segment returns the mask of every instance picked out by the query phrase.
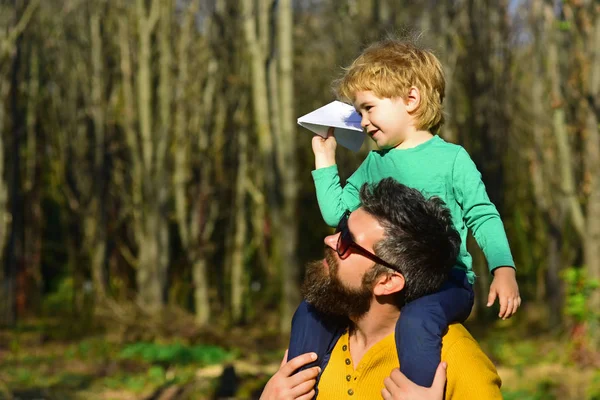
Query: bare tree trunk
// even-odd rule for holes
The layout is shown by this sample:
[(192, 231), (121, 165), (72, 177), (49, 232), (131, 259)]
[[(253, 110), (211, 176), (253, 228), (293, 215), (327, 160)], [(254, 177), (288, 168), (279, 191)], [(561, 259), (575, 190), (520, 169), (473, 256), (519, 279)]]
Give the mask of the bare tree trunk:
[[(14, 19), (7, 18), (3, 21), (13, 22), (13, 26), (0, 26), (4, 33), (0, 38), (0, 258), (3, 262), (1, 268), (4, 272), (0, 274), (0, 324), (12, 325), (15, 321), (16, 259), (22, 251), (15, 249), (18, 234), (15, 230), (15, 221), (19, 219), (19, 214), (14, 212), (22, 205), (15, 205), (13, 201), (18, 200), (18, 194), (15, 190), (19, 180), (18, 171), (13, 171), (12, 181), (8, 186), (4, 179), (4, 146), (11, 146), (11, 152), (13, 156), (13, 168), (18, 167), (18, 154), (14, 154), (15, 149), (19, 149), (18, 137), (14, 137), (19, 132), (12, 132), (12, 142), (5, 144), (3, 134), (8, 131), (6, 113), (6, 104), (10, 96), (13, 102), (13, 111), (15, 106), (16, 86), (16, 65), (18, 57), (18, 42), (23, 32), (28, 25), (39, 3), (37, 0), (33, 0), (27, 3), (19, 16), (19, 8), (16, 1), (8, 7), (14, 12)], [(13, 211), (8, 211), (9, 195), (11, 199)], [(4, 251), (8, 239), (10, 241), (8, 248)], [(7, 234), (10, 222), (10, 235)], [(13, 129), (16, 122), (13, 118)], [(6, 10), (3, 6), (2, 13)], [(12, 78), (8, 77), (12, 74)]]
[(248, 164), (247, 159), (247, 154), (248, 132), (241, 129), (238, 133), (238, 165), (236, 182), (234, 210), (235, 231), (233, 244), (231, 270), (231, 317), (234, 322), (239, 322), (243, 316), (243, 302), (247, 285), (247, 277), (245, 271), (245, 254), (247, 230), (245, 201), (246, 197), (246, 185)]
[(103, 46), (100, 28), (101, 15), (97, 7), (90, 5), (91, 10), (90, 23), (91, 53), (92, 76), (91, 83), (91, 110), (94, 132), (94, 146), (92, 196), (90, 201), (89, 210), (86, 214), (84, 225), (84, 235), (86, 239), (86, 248), (90, 253), (92, 280), (96, 301), (101, 302), (105, 299), (107, 292), (106, 253), (105, 182), (105, 118), (105, 107), (104, 94), (105, 90), (103, 60)]
[(6, 323), (10, 326), (17, 322), (19, 301), (17, 297), (19, 293), (23, 262), (23, 211), (21, 183), (21, 171), (22, 167), (21, 144), (23, 136), (20, 131), (21, 118), (18, 105), (19, 93), (18, 74), (21, 64), (21, 35), (15, 42), (16, 47), (11, 68), (11, 80), (9, 97), (10, 108), (12, 115), (11, 135), (12, 139), (10, 143), (11, 153), (11, 176), (9, 182), (10, 210), (12, 223), (8, 243), (6, 259), (6, 272), (5, 277), (7, 284), (7, 306)]
[(167, 183), (165, 177), (164, 152), (166, 148), (167, 135), (153, 135), (152, 99), (151, 48), (151, 37), (160, 16), (160, 0), (152, 0), (149, 14), (143, 0), (136, 0), (138, 26), (139, 58), (137, 75), (138, 105), (140, 131), (139, 140), (131, 151), (141, 151), (141, 172), (142, 182), (136, 183), (142, 188), (141, 209), (135, 224), (135, 234), (139, 249), (137, 272), (138, 298), (140, 304), (146, 311), (153, 313), (160, 310), (164, 304), (164, 293), (168, 260), (168, 235), (166, 217), (166, 194)]
[(544, 4), (541, 0), (533, 2), (531, 10), (532, 16), (530, 24), (533, 26), (534, 38), (533, 61), (530, 67), (534, 78), (531, 86), (533, 146), (530, 169), (534, 200), (543, 217), (543, 221), (547, 227), (547, 266), (544, 279), (540, 273), (538, 284), (543, 287), (543, 294), (549, 306), (549, 320), (550, 326), (560, 327), (564, 295), (560, 273), (563, 267), (562, 253), (563, 239), (561, 228), (563, 227), (566, 202), (564, 198), (549, 194), (557, 191), (552, 177), (557, 175), (556, 162), (552, 142), (548, 141), (548, 136), (554, 127), (547, 120), (546, 115), (553, 113), (546, 94), (547, 88), (552, 86), (546, 79), (548, 67), (556, 67), (549, 63), (543, 64), (547, 51), (547, 39), (552, 33), (548, 31), (548, 26), (553, 25), (548, 20)]
[[(214, 230), (220, 207), (220, 203), (214, 199), (214, 176), (216, 153), (220, 153), (220, 149), (215, 149), (215, 138), (224, 135), (224, 127), (227, 117), (225, 104), (219, 90), (222, 74), (219, 70), (219, 63), (210, 48), (212, 37), (212, 15), (204, 21), (205, 33), (202, 47), (192, 46), (195, 19), (199, 2), (194, 0), (187, 10), (179, 37), (178, 52), (178, 63), (179, 72), (176, 82), (174, 168), (173, 179), (176, 217), (178, 224), (181, 241), (192, 267), (196, 321), (200, 325), (208, 325), (211, 315), (208, 278), (207, 260), (211, 253), (210, 240)], [(189, 78), (189, 54), (192, 48), (200, 59), (209, 59), (199, 71), (195, 70), (193, 82)], [(216, 5), (220, 9), (222, 1)]]
[(280, 0), (278, 7), (278, 30), (277, 34), (279, 53), (279, 98), (281, 118), (278, 145), (279, 143), (278, 154), (281, 154), (278, 167), (281, 178), (283, 209), (280, 228), (277, 234), (281, 257), (280, 262), (282, 285), (282, 295), (280, 323), (281, 332), (289, 332), (291, 325), (291, 317), (300, 300), (300, 296), (298, 288), (299, 272), (299, 264), (297, 256), (297, 236), (298, 228), (297, 209), (298, 185), (296, 147), (297, 140), (294, 119), (293, 57), (293, 43), (292, 34), (293, 28), (292, 7), (291, 0)]
[(563, 305), (563, 292), (562, 281), (560, 277), (560, 273), (562, 269), (562, 259), (561, 255), (562, 245), (562, 233), (552, 224), (549, 237), (548, 250), (548, 262), (547, 271), (545, 279), (546, 287), (546, 295), (549, 305), (549, 327), (559, 327), (562, 321)]
[(27, 101), (26, 130), (27, 134), (23, 190), (27, 205), (24, 211), (25, 226), (24, 231), (24, 269), (26, 282), (24, 288), (27, 293), (26, 302), (23, 307), (32, 310), (37, 310), (41, 305), (42, 288), (43, 286), (41, 270), (42, 224), (41, 189), (42, 183), (40, 178), (41, 162), (43, 155), (43, 146), (39, 145), (37, 126), (37, 107), (39, 94), (39, 50), (37, 46), (32, 45), (29, 64), (29, 79), (27, 87)]
[(573, 161), (569, 141), (564, 107), (565, 103), (561, 91), (561, 75), (559, 69), (560, 64), (558, 57), (559, 53), (556, 35), (556, 32), (550, 32), (551, 36), (546, 47), (551, 85), (553, 108), (552, 118), (553, 124), (553, 133), (556, 139), (560, 169), (560, 174), (562, 185), (562, 193), (564, 193), (574, 227), (578, 233), (580, 237), (584, 237), (585, 225), (585, 221), (583, 211), (579, 203), (574, 180)]
[[(256, 191), (264, 194), (260, 196), (251, 196), (254, 201), (253, 214), (254, 243), (257, 247), (261, 261), (265, 266), (269, 263), (265, 245), (265, 227), (267, 223), (267, 215), (266, 211), (273, 186), (273, 145), (272, 134), (270, 126), (267, 81), (267, 76), (265, 65), (268, 41), (264, 23), (267, 19), (268, 8), (264, 6), (264, 1), (260, 2), (261, 7), (256, 12), (253, 0), (242, 0), (243, 30), (248, 52), (251, 78), (251, 91), (253, 110), (253, 117), (256, 133), (258, 137), (260, 164), (258, 168), (254, 171), (255, 175), (253, 180)], [(259, 32), (261, 36), (257, 36), (257, 21), (264, 21)]]
[[(589, 70), (588, 87), (586, 91), (587, 102), (585, 122), (584, 157), (584, 162), (586, 174), (589, 180), (589, 192), (586, 213), (586, 229), (584, 243), (585, 252), (584, 253), (588, 279), (600, 282), (600, 131), (599, 127), (600, 123), (600, 9), (597, 2), (585, 1), (588, 20), (591, 25), (586, 33), (585, 48), (589, 64)], [(600, 349), (600, 321), (594, 320), (592, 328), (592, 339), (595, 345), (596, 349)], [(600, 288), (596, 288), (590, 296), (590, 309), (595, 310), (600, 309)]]

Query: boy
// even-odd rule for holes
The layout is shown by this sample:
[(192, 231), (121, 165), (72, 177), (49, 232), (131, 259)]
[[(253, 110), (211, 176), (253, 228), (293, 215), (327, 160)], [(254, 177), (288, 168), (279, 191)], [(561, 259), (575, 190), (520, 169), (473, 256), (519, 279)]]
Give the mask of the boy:
[[(460, 146), (448, 143), (436, 135), (443, 123), (442, 102), (444, 97), (445, 83), (441, 63), (432, 53), (406, 41), (384, 40), (369, 47), (356, 59), (335, 84), (338, 98), (354, 105), (362, 118), (361, 125), (380, 150), (372, 151), (342, 188), (335, 160), (336, 141), (331, 133), (325, 138), (313, 136), (312, 143), (315, 160), (314, 178), (318, 201), (325, 223), (335, 227), (347, 210), (352, 211), (360, 207), (359, 190), (364, 183), (375, 183), (385, 178), (390, 177), (429, 196), (441, 197), (451, 211), (454, 225), (461, 237), (461, 247), (453, 272), (441, 290), (407, 304), (403, 307), (397, 325), (395, 338), (401, 370), (409, 379), (422, 386), (431, 386), (440, 359), (441, 339), (450, 322), (463, 322), (470, 313), (473, 303), (473, 285), (475, 277), (470, 256), (465, 247), (469, 228), (486, 256), (493, 279), (487, 303), (490, 307), (498, 296), (500, 304), (499, 318), (507, 319), (515, 313), (521, 302), (515, 275), (515, 267), (502, 222), (496, 208), (489, 200), (479, 172), (466, 151)], [(327, 316), (318, 313), (310, 305), (302, 304), (294, 317), (289, 353), (290, 359), (307, 352), (316, 352), (320, 359), (326, 358), (333, 345)], [(385, 260), (386, 254), (377, 254)]]

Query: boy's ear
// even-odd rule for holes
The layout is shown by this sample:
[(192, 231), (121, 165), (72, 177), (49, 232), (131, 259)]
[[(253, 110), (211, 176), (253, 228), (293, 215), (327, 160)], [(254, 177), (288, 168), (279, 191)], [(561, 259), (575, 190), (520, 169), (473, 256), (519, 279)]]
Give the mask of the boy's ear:
[(403, 275), (396, 272), (389, 274), (384, 274), (378, 279), (373, 291), (375, 296), (380, 296), (393, 294), (399, 292), (404, 289), (405, 285), (405, 279)]
[(414, 86), (409, 89), (408, 97), (407, 95), (406, 102), (406, 109), (408, 113), (411, 113), (415, 111), (419, 106), (421, 99), (419, 90), (415, 87)]

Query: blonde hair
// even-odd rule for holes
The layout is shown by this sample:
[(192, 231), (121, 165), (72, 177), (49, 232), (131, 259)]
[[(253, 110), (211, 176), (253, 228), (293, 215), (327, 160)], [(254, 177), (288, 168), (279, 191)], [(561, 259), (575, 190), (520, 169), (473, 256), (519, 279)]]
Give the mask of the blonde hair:
[(445, 89), (445, 80), (441, 63), (431, 51), (420, 48), (412, 40), (401, 40), (387, 39), (371, 45), (346, 69), (342, 77), (334, 82), (334, 90), (341, 101), (353, 102), (358, 91), (371, 91), (380, 98), (401, 98), (406, 100), (411, 87), (416, 87), (420, 93), (420, 103), (413, 113), (416, 121), (416, 128), (420, 130), (426, 130), (437, 134), (444, 121), (442, 106)]

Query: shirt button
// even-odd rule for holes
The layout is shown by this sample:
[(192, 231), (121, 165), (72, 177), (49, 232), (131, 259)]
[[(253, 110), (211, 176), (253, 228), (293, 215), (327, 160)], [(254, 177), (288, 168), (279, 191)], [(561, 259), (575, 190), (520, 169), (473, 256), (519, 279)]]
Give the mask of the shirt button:
[(349, 389), (348, 392), (348, 393), (351, 397), (354, 393), (353, 389)]
[(347, 358), (345, 361), (346, 365), (350, 365), (351, 364), (351, 360)]
[(346, 351), (347, 349), (347, 345), (343, 345), (342, 348), (343, 351)]
[(347, 375), (346, 378), (347, 381), (349, 382), (351, 379), (351, 375)]

